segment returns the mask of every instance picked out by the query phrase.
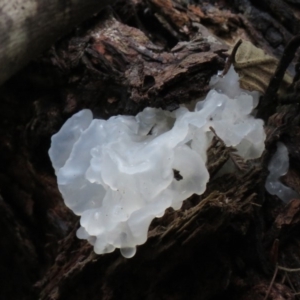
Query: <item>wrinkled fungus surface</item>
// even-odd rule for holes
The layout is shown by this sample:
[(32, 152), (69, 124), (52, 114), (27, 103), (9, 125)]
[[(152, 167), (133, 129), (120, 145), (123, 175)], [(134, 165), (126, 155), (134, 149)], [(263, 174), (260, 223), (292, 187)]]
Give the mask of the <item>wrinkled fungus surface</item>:
[(239, 87), (237, 75), (232, 68), (224, 78), (214, 77), (211, 81), (212, 89), (204, 100), (197, 103), (193, 113), (183, 106), (173, 112), (152, 108), (146, 108), (136, 116), (115, 116), (107, 120), (93, 119), (92, 111), (85, 109), (72, 116), (53, 137), (49, 154), (57, 176), (58, 186), (66, 204), (76, 214), (81, 216), (80, 222), (81, 226), (76, 233), (79, 238), (88, 240), (94, 247), (94, 251), (99, 254), (111, 252), (120, 247), (123, 257), (132, 257), (136, 251), (136, 246), (145, 243), (150, 222), (156, 217), (161, 217), (169, 206), (179, 210), (183, 201), (193, 194), (201, 194), (205, 191), (209, 176), (206, 166), (206, 152), (213, 136), (209, 127), (213, 127), (219, 137), (229, 146), (234, 146), (240, 155), (246, 159), (259, 157), (263, 153), (265, 136), (262, 120), (254, 118), (251, 113), (257, 104), (258, 94), (243, 91)]

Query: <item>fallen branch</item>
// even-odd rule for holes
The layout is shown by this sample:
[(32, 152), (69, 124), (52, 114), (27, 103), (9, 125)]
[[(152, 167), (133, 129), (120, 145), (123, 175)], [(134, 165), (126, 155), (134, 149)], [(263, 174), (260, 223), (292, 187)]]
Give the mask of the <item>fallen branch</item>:
[(111, 4), (115, 1), (103, 0), (92, 0), (78, 1), (74, 0), (66, 1), (60, 1), (58, 0), (46, 2), (38, 0), (19, 1), (15, 0), (1, 0), (0, 19), (1, 19), (0, 28), (0, 63), (1, 67), (0, 80), (0, 85), (22, 68), (31, 60), (49, 47), (59, 38), (70, 31), (72, 28), (101, 10), (108, 4)]

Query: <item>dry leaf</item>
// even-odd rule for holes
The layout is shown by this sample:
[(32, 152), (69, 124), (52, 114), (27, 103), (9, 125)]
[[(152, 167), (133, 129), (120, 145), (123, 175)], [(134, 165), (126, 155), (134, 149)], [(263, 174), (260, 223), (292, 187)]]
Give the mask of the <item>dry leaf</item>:
[[(256, 47), (249, 41), (243, 41), (239, 47), (235, 56), (235, 60), (233, 63), (235, 69), (238, 73), (240, 77), (240, 84), (243, 89), (252, 91), (255, 90), (260, 92), (264, 94), (269, 83), (271, 78), (274, 74), (278, 64), (278, 60), (271, 56), (266, 54), (263, 50)], [(282, 93), (288, 86), (292, 84), (292, 77), (286, 73), (280, 86), (279, 93)]]

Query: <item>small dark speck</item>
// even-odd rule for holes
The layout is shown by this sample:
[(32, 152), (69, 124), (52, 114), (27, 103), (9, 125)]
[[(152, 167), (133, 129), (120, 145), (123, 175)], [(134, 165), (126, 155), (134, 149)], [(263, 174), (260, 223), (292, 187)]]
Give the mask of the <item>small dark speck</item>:
[(153, 127), (154, 128), (156, 124), (155, 123), (147, 134), (148, 135), (152, 135), (153, 131)]
[(178, 170), (174, 169), (173, 168), (174, 178), (178, 181), (179, 181), (183, 179), (183, 177)]

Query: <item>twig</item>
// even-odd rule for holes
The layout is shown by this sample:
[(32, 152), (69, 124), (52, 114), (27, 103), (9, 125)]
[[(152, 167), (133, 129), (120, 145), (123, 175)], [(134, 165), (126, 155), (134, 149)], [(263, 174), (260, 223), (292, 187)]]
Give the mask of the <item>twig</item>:
[(296, 269), (291, 268), (287, 268), (282, 266), (278, 266), (278, 269), (281, 270), (288, 272), (300, 272), (300, 268), (294, 268)]
[(273, 285), (278, 272), (278, 266), (277, 264), (271, 281), (267, 292), (265, 297), (264, 300), (267, 300), (271, 291)]
[(277, 103), (274, 100), (276, 96), (278, 90), (282, 81), (287, 68), (292, 61), (295, 55), (296, 51), (300, 45), (300, 35), (298, 35), (291, 39), (291, 40), (286, 47), (276, 69), (276, 70), (270, 81), (265, 93), (264, 97), (259, 106), (258, 109), (257, 117), (266, 120), (268, 116), (269, 116), (275, 112), (276, 106)]
[(291, 288), (294, 293), (294, 295), (297, 295), (297, 292), (289, 276), (287, 272), (285, 270), (285, 275), (289, 284)]
[(250, 204), (258, 207), (262, 207), (262, 205), (261, 204), (253, 203), (255, 202), (250, 202)]
[(228, 58), (225, 64), (224, 69), (221, 75), (221, 77), (225, 76), (228, 72), (231, 66), (231, 65), (235, 63), (235, 56), (238, 49), (242, 43), (242, 41), (243, 40), (239, 39), (233, 48), (231, 53)]

